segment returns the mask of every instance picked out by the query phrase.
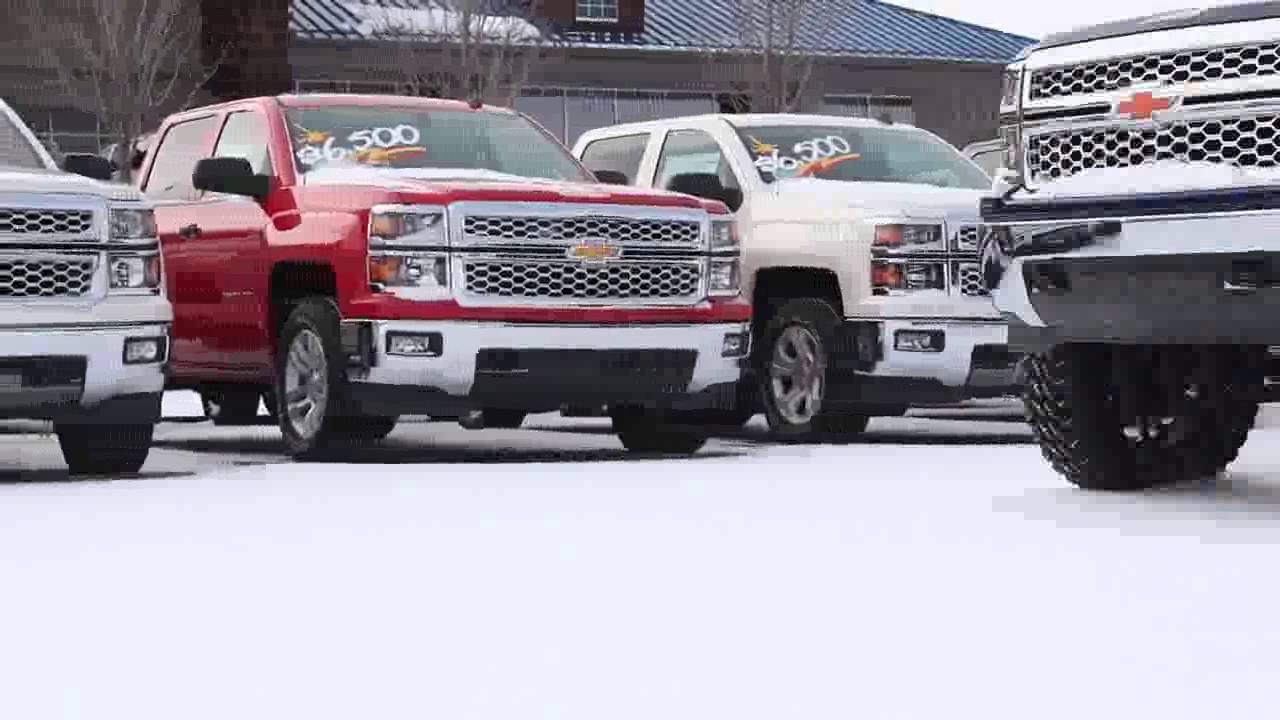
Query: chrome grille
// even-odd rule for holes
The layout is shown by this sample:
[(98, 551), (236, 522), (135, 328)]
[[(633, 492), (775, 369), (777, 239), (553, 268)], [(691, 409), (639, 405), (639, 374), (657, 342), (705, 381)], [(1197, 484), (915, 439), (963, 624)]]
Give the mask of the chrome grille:
[(1121, 168), (1164, 159), (1224, 163), (1244, 167), (1273, 167), (1280, 164), (1280, 115), (1273, 114), (1239, 118), (1179, 121), (1158, 126), (1093, 128), (1029, 136), (1027, 143), (1027, 167), (1033, 181), (1046, 181), (1066, 177), (1092, 168)]
[(96, 262), (94, 258), (36, 259), (18, 259), (0, 258), (0, 297), (79, 297), (87, 294), (91, 291)]
[(1029, 93), (1030, 101), (1043, 100), (1112, 91), (1140, 84), (1166, 86), (1182, 83), (1280, 75), (1280, 43), (1255, 44), (1136, 56), (1034, 71), (1031, 75)]
[(463, 262), (466, 292), (475, 296), (494, 298), (524, 298), (618, 300), (694, 299), (699, 293), (701, 284), (701, 264), (669, 262), (656, 263), (615, 263), (596, 266), (573, 262), (511, 259), (469, 260)]
[(701, 239), (701, 223), (697, 221), (669, 219), (643, 219), (619, 217), (555, 217), (533, 216), (467, 215), (463, 223), (464, 239), (511, 243), (568, 243), (594, 239), (625, 245), (697, 245)]
[(953, 266), (952, 279), (952, 285), (960, 295), (972, 297), (984, 297), (989, 295), (983, 283), (980, 264), (975, 262), (961, 262)]
[(952, 249), (957, 251), (968, 252), (976, 252), (979, 247), (979, 227), (975, 225), (966, 225), (961, 227), (952, 235)]
[(17, 235), (85, 235), (93, 229), (93, 212), (88, 210), (0, 208), (0, 234)]

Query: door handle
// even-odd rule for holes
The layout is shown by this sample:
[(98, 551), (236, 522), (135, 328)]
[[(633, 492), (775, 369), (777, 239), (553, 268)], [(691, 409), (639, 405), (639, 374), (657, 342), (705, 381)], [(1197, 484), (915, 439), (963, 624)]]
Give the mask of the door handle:
[(198, 224), (192, 223), (179, 228), (178, 233), (181, 237), (190, 239), (199, 236), (201, 233), (201, 229)]

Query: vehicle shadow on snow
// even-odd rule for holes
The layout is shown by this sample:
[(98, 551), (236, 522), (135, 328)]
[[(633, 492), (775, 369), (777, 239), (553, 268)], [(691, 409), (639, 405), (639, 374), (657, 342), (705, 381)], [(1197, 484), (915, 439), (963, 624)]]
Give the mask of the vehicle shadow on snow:
[[(1029, 489), (1022, 494), (993, 498), (992, 510), (1019, 515), (1029, 520), (1048, 522), (1059, 528), (1084, 529), (1115, 529), (1134, 537), (1195, 537), (1203, 543), (1226, 542), (1275, 543), (1280, 532), (1275, 520), (1280, 511), (1280, 488), (1274, 477), (1256, 473), (1228, 472), (1222, 475), (1149, 490), (1130, 493), (1089, 492), (1069, 486)], [(1240, 530), (1252, 533), (1248, 538), (1239, 537)]]
[(66, 469), (21, 469), (0, 467), (0, 486), (31, 484), (85, 484), (130, 481), (143, 481), (194, 477), (196, 472), (143, 472), (125, 475), (100, 475), (72, 476)]
[[(977, 445), (1029, 445), (1034, 443), (1030, 432), (986, 433), (965, 432), (959, 428), (947, 428), (944, 423), (950, 423), (952, 419), (945, 419), (927, 429), (918, 431), (890, 428), (878, 430), (874, 419), (867, 430), (847, 445), (917, 445), (921, 446), (942, 445), (958, 446)], [(716, 439), (756, 446), (795, 444), (789, 441), (772, 436), (766, 427), (755, 422), (743, 428), (720, 429), (712, 434)], [(613, 434), (609, 426), (570, 426), (566, 425), (544, 426), (526, 425), (525, 429), (574, 434), (604, 435)]]
[[(482, 444), (456, 440), (449, 441), (427, 438), (398, 437), (394, 434), (377, 445), (344, 451), (322, 462), (357, 464), (467, 464), (613, 462), (637, 461), (665, 457), (631, 453), (621, 448), (589, 448), (585, 449), (493, 446), (492, 441)], [(216, 437), (156, 440), (155, 446), (194, 452), (216, 454), (283, 454), (280, 440), (268, 438)], [(699, 460), (742, 456), (741, 452), (706, 449), (685, 460)]]

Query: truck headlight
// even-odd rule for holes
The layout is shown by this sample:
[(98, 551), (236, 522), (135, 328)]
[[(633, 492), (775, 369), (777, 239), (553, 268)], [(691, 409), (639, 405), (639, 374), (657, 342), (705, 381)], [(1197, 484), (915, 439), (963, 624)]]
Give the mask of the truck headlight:
[(877, 259), (872, 261), (870, 274), (871, 278), (872, 294), (876, 296), (893, 295), (901, 295), (912, 292), (929, 291), (938, 291), (945, 292), (945, 272), (944, 263), (937, 261), (920, 261), (900, 259)]
[(710, 247), (711, 251), (730, 249), (737, 247), (739, 243), (737, 224), (734, 220), (712, 220), (710, 224)]
[(714, 258), (710, 260), (709, 265), (708, 277), (709, 281), (708, 285), (709, 293), (715, 296), (736, 296), (741, 292), (740, 281), (740, 259), (736, 258)]
[(908, 253), (941, 252), (945, 250), (941, 225), (933, 224), (880, 224), (875, 226), (873, 245), (873, 252), (878, 255)]
[(412, 246), (442, 246), (447, 244), (443, 208), (429, 208), (412, 206), (386, 205), (374, 207), (370, 214), (368, 234), (371, 247), (383, 245)]
[(136, 291), (157, 292), (161, 284), (162, 274), (161, 258), (159, 253), (147, 254), (111, 254), (108, 262), (109, 286), (111, 291)]
[(441, 253), (421, 253), (398, 251), (370, 252), (369, 261), (370, 283), (388, 288), (417, 288), (447, 292), (449, 285), (448, 255)]
[(135, 240), (156, 238), (158, 234), (154, 211), (150, 209), (136, 208), (112, 208), (110, 212), (110, 240)]

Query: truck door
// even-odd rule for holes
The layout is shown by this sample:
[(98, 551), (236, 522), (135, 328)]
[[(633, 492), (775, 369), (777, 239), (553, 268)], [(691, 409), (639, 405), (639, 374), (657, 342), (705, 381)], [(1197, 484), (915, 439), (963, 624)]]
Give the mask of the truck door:
[(216, 287), (216, 270), (191, 228), (199, 226), (203, 219), (201, 195), (192, 185), (192, 173), (197, 162), (210, 152), (218, 126), (219, 116), (211, 114), (171, 124), (158, 141), (153, 162), (141, 185), (142, 192), (154, 203), (161, 244), (168, 293), (174, 307), (173, 341), (171, 364), (176, 378), (215, 361), (206, 330), (213, 308), (220, 300)]
[[(237, 375), (257, 375), (271, 367), (266, 301), (268, 291), (266, 270), (265, 231), (270, 219), (264, 207), (251, 197), (209, 193), (205, 197), (207, 212), (202, 212), (199, 241), (202, 255), (214, 270), (214, 286), (219, 302), (210, 308), (209, 319), (219, 330), (212, 338), (212, 349), (218, 356), (222, 370)], [(249, 162), (255, 173), (274, 175), (268, 147), (268, 124), (262, 112), (255, 109), (228, 112), (211, 156), (243, 158)]]

